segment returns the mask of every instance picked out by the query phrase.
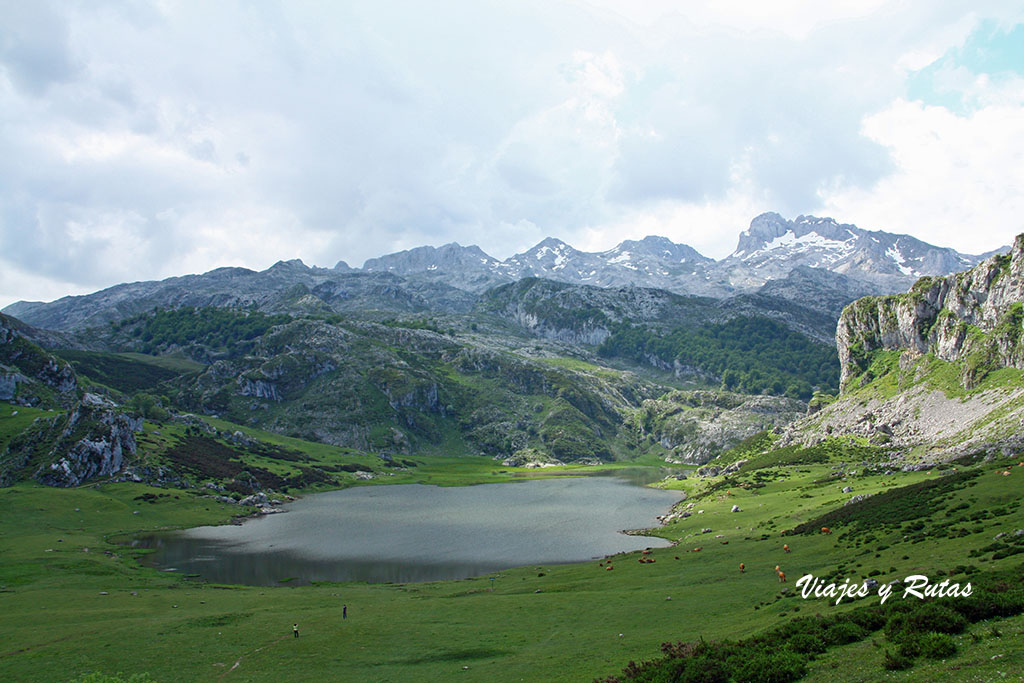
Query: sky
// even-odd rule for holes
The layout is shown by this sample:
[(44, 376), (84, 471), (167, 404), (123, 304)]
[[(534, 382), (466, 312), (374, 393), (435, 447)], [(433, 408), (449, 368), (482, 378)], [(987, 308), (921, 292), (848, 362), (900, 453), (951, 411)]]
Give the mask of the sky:
[(828, 216), (863, 228), (907, 234), (970, 254), (1008, 244), (1024, 225), (1024, 3), (1004, 0), (779, 0), (774, 2), (633, 0), (294, 1), (0, 0), (0, 304), (87, 293), (125, 281), (157, 279), (231, 265), (263, 270), (279, 260), (300, 258), (308, 265), (361, 264), (368, 258), (422, 245), (475, 244), (501, 260), (553, 235), (586, 252), (609, 249), (623, 240), (660, 234), (718, 259), (728, 255), (753, 217), (763, 212)]

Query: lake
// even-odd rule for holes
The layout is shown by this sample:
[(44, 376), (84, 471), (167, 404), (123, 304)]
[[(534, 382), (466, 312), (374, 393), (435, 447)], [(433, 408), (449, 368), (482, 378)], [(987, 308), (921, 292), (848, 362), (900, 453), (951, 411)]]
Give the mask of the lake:
[(658, 526), (657, 515), (665, 514), (680, 497), (680, 493), (640, 487), (626, 478), (603, 476), (530, 480), (522, 482), (453, 487), (421, 485), (367, 486), (310, 495), (285, 506), (286, 512), (248, 520), (239, 525), (210, 526), (141, 538), (135, 544), (157, 549), (147, 561), (160, 569), (198, 575), (211, 582), (275, 586), (283, 581), (301, 584), (317, 581), (413, 582), (467, 578), (518, 566), (581, 562), (621, 552), (669, 545), (661, 538), (624, 535), (621, 530)]

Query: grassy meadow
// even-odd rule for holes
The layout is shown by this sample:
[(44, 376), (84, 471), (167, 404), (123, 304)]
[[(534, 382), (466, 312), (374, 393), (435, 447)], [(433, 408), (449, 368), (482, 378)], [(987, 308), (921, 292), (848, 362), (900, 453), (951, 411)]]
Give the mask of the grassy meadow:
[[(122, 544), (132, 532), (230, 522), (240, 508), (218, 502), (201, 489), (158, 488), (134, 483), (99, 484), (60, 490), (23, 482), (0, 492), (0, 680), (69, 681), (93, 672), (148, 675), (154, 680), (314, 681), (586, 681), (619, 673), (629, 662), (659, 657), (662, 642), (748, 638), (799, 616), (836, 614), (856, 606), (877, 603), (877, 595), (836, 605), (825, 598), (800, 599), (792, 584), (806, 572), (833, 580), (873, 578), (885, 582), (915, 573), (964, 583), (988, 570), (1020, 566), (1024, 539), (1012, 533), (1024, 526), (1019, 494), (1024, 470), (1015, 460), (966, 459), (941, 471), (889, 472), (864, 467), (880, 456), (870, 449), (832, 446), (784, 450), (753, 459), (736, 474), (664, 482), (687, 493), (690, 515), (651, 531), (679, 545), (579, 564), (521, 567), (467, 580), (416, 584), (327, 584), (267, 587), (224, 586), (141, 567), (139, 557), (146, 552)], [(884, 670), (885, 652), (894, 648), (883, 632), (820, 654), (810, 663), (807, 680), (992, 680), (1024, 670), (1021, 615), (974, 624), (959, 637), (958, 653), (945, 661), (922, 659), (906, 672)], [(573, 472), (572, 468), (518, 471), (485, 458), (412, 457), (417, 466), (382, 474), (369, 483), (475, 484)], [(319, 465), (380, 460), (328, 446), (259, 433), (259, 437), (300, 452)], [(183, 427), (148, 424), (141, 449), (155, 453)], [(2, 406), (0, 433), (37, 414)], [(856, 505), (842, 506), (854, 495), (875, 494)], [(830, 519), (831, 534), (820, 534), (820, 519)], [(779, 583), (776, 564), (786, 572), (787, 583)], [(300, 638), (292, 637), (292, 623), (299, 624)], [(885, 608), (901, 602), (895, 594)]]

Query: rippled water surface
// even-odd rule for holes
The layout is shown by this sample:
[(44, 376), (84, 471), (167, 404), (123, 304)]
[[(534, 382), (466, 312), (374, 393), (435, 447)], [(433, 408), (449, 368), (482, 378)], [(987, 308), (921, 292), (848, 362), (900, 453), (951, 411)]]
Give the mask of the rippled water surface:
[(577, 562), (629, 550), (668, 545), (662, 539), (624, 535), (619, 530), (656, 526), (656, 515), (663, 514), (680, 498), (678, 493), (644, 488), (616, 477), (581, 477), (459, 487), (439, 487), (423, 485), (368, 486), (311, 495), (286, 506), (287, 512), (250, 520), (242, 524), (199, 528), (140, 539), (139, 544), (158, 548), (151, 563), (163, 569), (199, 575), (212, 582), (270, 585), (285, 581), (300, 583), (326, 581), (410, 582), (463, 578), (517, 566)]

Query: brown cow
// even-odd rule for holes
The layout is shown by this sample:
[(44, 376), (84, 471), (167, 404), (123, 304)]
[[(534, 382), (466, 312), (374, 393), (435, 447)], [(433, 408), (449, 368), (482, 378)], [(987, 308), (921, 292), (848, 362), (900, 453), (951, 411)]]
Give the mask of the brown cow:
[(790, 551), (790, 546), (789, 548), (788, 544), (784, 544), (784, 551), (787, 553), (791, 552)]
[(741, 573), (744, 573), (745, 571), (745, 565), (744, 563), (740, 563), (739, 568)]
[(826, 527), (822, 527), (821, 529), (821, 533), (824, 534), (831, 534), (832, 530), (830, 528)]
[(786, 582), (786, 576), (784, 572), (779, 570), (778, 575), (780, 583), (781, 582)]

